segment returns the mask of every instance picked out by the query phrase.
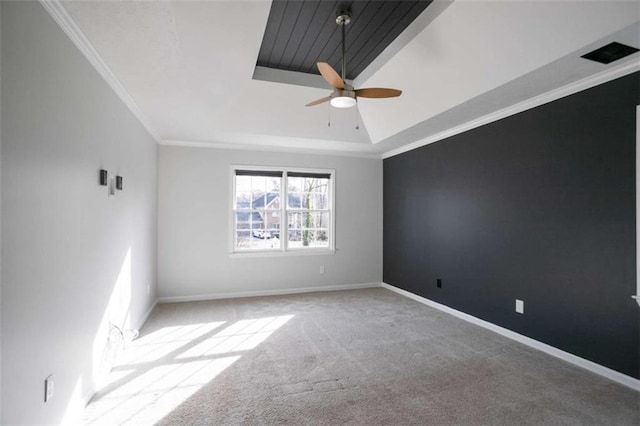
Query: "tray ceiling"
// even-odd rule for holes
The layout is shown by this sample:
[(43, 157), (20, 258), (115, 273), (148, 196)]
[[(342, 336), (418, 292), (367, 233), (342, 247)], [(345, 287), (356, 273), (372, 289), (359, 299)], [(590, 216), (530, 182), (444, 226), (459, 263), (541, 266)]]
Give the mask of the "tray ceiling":
[[(316, 60), (327, 60), (339, 69), (339, 48), (312, 47), (331, 40), (340, 41), (334, 16), (342, 5), (334, 1), (279, 2), (251, 0), (222, 1), (52, 1), (45, 5), (59, 4), (52, 15), (108, 81), (163, 143), (270, 150), (277, 149), (379, 157), (444, 137), (525, 107), (535, 106), (546, 92), (567, 94), (614, 77), (640, 69), (640, 51), (607, 65), (585, 60), (581, 56), (613, 41), (640, 47), (640, 12), (635, 1), (588, 2), (527, 0), (515, 1), (468, 1), (398, 2), (355, 1), (350, 3), (354, 16), (347, 42), (349, 66), (356, 87), (394, 87), (404, 91), (397, 99), (359, 99), (358, 109), (337, 110), (324, 105), (307, 109), (304, 104), (330, 94), (330, 86), (313, 71)], [(280, 66), (292, 66), (296, 57), (309, 56), (306, 72), (273, 69), (256, 65), (269, 32), (271, 16), (279, 9), (282, 32), (270, 35), (276, 41), (269, 56)], [(306, 82), (297, 85), (280, 78), (255, 79), (257, 69), (298, 77)], [(376, 8), (396, 7), (387, 18), (365, 24), (363, 16), (376, 16)], [(311, 37), (313, 17), (324, 12), (324, 24), (313, 24), (322, 30)], [(368, 28), (376, 30), (369, 36), (355, 34)], [(363, 58), (375, 58), (362, 71)], [(389, 45), (381, 50), (381, 38), (387, 38)], [(398, 31), (401, 20), (407, 28)]]
[(432, 1), (354, 1), (276, 0), (272, 3), (257, 61), (257, 66), (304, 73), (319, 74), (316, 66), (316, 62), (327, 62), (339, 71), (341, 67), (341, 31), (335, 20), (340, 11), (347, 10), (351, 11), (352, 19), (345, 29), (346, 37), (347, 79), (353, 80), (430, 5)]

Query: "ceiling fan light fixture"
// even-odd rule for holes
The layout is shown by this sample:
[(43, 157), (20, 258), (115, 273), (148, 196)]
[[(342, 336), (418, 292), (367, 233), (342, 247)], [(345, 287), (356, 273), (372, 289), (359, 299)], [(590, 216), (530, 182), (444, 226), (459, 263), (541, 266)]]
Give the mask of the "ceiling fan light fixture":
[(332, 66), (325, 62), (317, 62), (317, 66), (321, 76), (332, 86), (334, 90), (331, 95), (311, 102), (306, 105), (308, 107), (318, 105), (330, 101), (330, 105), (336, 108), (350, 108), (356, 106), (358, 97), (371, 98), (388, 98), (400, 96), (402, 92), (401, 90), (384, 88), (374, 88), (354, 89), (354, 87), (345, 83), (346, 73), (345, 26), (351, 22), (351, 13), (348, 11), (343, 11), (336, 17), (336, 23), (341, 27), (342, 39), (342, 75), (339, 75)]
[(339, 108), (350, 108), (356, 105), (356, 101), (355, 97), (345, 96), (336, 96), (338, 97), (333, 97), (330, 102), (332, 107)]

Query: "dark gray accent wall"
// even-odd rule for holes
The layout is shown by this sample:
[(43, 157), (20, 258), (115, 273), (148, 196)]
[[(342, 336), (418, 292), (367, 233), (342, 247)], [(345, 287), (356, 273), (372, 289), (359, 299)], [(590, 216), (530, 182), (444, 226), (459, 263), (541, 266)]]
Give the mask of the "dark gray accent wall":
[[(636, 73), (447, 139), (384, 160), (384, 278), (385, 282), (548, 344), (636, 378), (640, 378), (640, 310), (631, 295), (635, 294), (635, 171), (636, 107), (640, 102), (640, 73)], [(515, 313), (515, 298), (525, 300), (525, 315)], [(442, 289), (436, 286), (436, 279), (442, 279)]]

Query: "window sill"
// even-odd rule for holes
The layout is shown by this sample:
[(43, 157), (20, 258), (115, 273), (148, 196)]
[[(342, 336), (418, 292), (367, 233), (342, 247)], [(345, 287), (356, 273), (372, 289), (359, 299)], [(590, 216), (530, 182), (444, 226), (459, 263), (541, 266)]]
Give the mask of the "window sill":
[(306, 256), (311, 255), (330, 255), (335, 254), (336, 250), (334, 249), (309, 249), (305, 250), (274, 251), (244, 251), (228, 253), (230, 258), (239, 258), (272, 257)]

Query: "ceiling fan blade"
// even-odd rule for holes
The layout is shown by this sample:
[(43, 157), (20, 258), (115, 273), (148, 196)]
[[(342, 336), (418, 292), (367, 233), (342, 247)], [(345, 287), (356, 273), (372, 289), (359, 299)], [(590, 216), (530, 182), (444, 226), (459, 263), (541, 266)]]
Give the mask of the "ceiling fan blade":
[(385, 88), (365, 88), (361, 89), (354, 90), (357, 97), (370, 98), (387, 98), (396, 97), (400, 96), (402, 92), (401, 90)]
[(332, 98), (329, 96), (326, 97), (322, 98), (311, 102), (306, 105), (304, 105), (308, 107), (313, 106), (329, 101)]
[(319, 71), (326, 81), (333, 87), (339, 89), (344, 89), (345, 85), (344, 82), (337, 72), (327, 63), (323, 62), (318, 62), (317, 65)]

